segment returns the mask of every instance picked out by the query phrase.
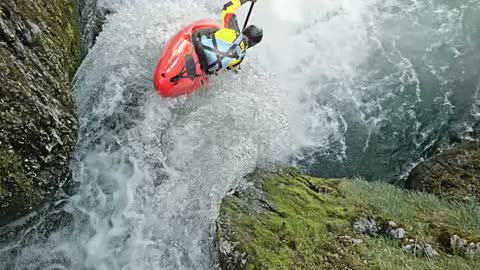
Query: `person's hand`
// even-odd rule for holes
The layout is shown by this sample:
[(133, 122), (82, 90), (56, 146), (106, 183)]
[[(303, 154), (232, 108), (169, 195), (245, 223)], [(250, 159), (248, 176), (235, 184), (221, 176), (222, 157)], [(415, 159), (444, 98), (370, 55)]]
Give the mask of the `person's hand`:
[(248, 0), (252, 2), (252, 3), (256, 3), (258, 1), (256, 0)]

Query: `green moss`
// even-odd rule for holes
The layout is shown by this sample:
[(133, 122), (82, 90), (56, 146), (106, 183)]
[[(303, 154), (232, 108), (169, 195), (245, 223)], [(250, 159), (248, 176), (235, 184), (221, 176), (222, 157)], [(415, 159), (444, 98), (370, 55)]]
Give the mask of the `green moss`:
[(4, 187), (3, 183), (0, 183), (0, 201), (2, 201), (2, 203), (5, 199), (7, 195), (7, 192), (5, 188)]
[[(28, 209), (34, 208), (40, 201), (40, 197), (32, 179), (20, 173), (22, 170), (22, 165), (21, 158), (13, 153), (6, 151), (0, 151), (0, 179), (3, 179), (0, 183), (0, 198), (2, 198), (2, 205), (0, 205), (0, 216), (14, 216), (18, 213), (21, 213)], [(8, 206), (3, 207), (3, 204), (8, 204)]]
[(69, 77), (71, 81), (75, 73), (82, 61), (85, 56), (81, 51), (80, 38), (80, 33), (79, 28), (78, 21), (75, 16), (76, 12), (75, 13), (75, 8), (72, 3), (69, 6), (69, 19), (70, 17), (68, 32), (68, 38), (70, 42), (70, 50), (69, 52), (71, 56), (72, 60), (70, 66), (68, 67), (69, 71)]
[[(311, 269), (316, 269), (329, 266), (333, 261), (337, 264), (356, 269), (366, 269), (359, 257), (354, 255), (354, 251), (336, 242), (334, 232), (341, 234), (349, 230), (351, 219), (362, 212), (361, 208), (354, 207), (338, 199), (340, 195), (335, 188), (338, 184), (338, 180), (323, 180), (297, 175), (291, 176), (285, 175), (278, 178), (266, 178), (263, 186), (267, 196), (267, 200), (274, 203), (277, 213), (268, 213), (258, 219), (250, 215), (245, 207), (238, 207), (238, 198), (232, 197), (224, 201), (223, 214), (230, 214), (235, 221), (236, 241), (240, 242), (240, 248), (248, 254), (249, 262), (249, 269)], [(340, 250), (346, 254), (338, 258), (334, 257)]]
[[(0, 104), (0, 111), (4, 112), (0, 118), (0, 139), (1, 143), (0, 148), (0, 226), (37, 208), (54, 194), (56, 189), (67, 179), (69, 169), (66, 164), (75, 143), (77, 129), (75, 115), (75, 106), (73, 101), (70, 82), (83, 56), (80, 52), (80, 41), (76, 15), (72, 1), (68, 0), (32, 1), (15, 0), (3, 2), (0, 6), (2, 19), (9, 32), (17, 33), (6, 42), (0, 42), (0, 76), (2, 80)], [(62, 137), (62, 143), (56, 145), (54, 132)], [(51, 144), (56, 146), (50, 150)]]
[(69, 76), (70, 81), (84, 56), (81, 52), (80, 45), (80, 34), (74, 5), (72, 1), (66, 0), (53, 0), (45, 3), (42, 8), (22, 8), (22, 16), (27, 21), (32, 21), (37, 23), (40, 21), (46, 24), (50, 29), (50, 34), (43, 33), (41, 37), (35, 39), (32, 45), (41, 47), (48, 52), (58, 52), (62, 54), (63, 69)]
[(23, 76), (16, 66), (11, 66), (9, 70), (11, 71), (11, 73), (16, 80), (23, 80)]
[[(279, 175), (271, 175), (264, 173), (257, 173), (254, 178), (262, 178), (264, 198), (272, 206), (266, 208), (262, 214), (254, 214), (251, 207), (246, 207), (246, 203), (255, 204), (251, 198), (240, 199), (243, 195), (226, 197), (222, 206), (220, 220), (229, 220), (232, 225), (232, 242), (238, 242), (237, 251), (246, 254), (247, 269), (428, 269), (476, 269), (475, 265), (479, 260), (450, 255), (438, 241), (444, 231), (474, 235), (478, 235), (480, 228), (478, 209), (466, 204), (452, 204), (429, 195), (407, 192), (385, 184), (361, 181), (317, 179), (289, 171)], [(357, 235), (352, 231), (352, 222), (361, 216), (371, 217), (380, 222), (393, 220), (406, 228), (410, 237), (433, 245), (441, 254), (440, 258), (432, 260), (422, 256), (416, 256), (403, 250), (403, 242), (385, 236), (374, 238)], [(341, 236), (346, 236), (363, 239), (363, 244), (354, 245), (341, 240)]]

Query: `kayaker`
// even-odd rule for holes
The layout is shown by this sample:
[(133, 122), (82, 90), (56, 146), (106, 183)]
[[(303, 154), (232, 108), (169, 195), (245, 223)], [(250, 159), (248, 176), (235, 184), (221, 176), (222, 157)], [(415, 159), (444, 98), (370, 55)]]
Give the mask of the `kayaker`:
[(224, 5), (222, 12), (222, 27), (220, 30), (214, 29), (204, 29), (194, 32), (192, 36), (196, 54), (198, 56), (200, 65), (203, 71), (208, 74), (214, 74), (223, 69), (236, 70), (240, 63), (244, 60), (247, 49), (253, 47), (261, 41), (263, 37), (263, 30), (254, 25), (250, 25), (244, 29), (240, 30), (235, 12), (244, 4), (248, 2), (254, 3), (258, 0), (232, 0)]

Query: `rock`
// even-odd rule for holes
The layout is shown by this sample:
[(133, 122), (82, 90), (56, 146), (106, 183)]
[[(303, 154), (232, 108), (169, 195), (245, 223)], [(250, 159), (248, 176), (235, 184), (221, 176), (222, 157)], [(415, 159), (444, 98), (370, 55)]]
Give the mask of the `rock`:
[[(5, 42), (10, 44), (15, 42), (15, 35), (12, 31), (7, 25), (3, 18), (0, 18), (0, 29), (2, 36), (2, 40)], [(4, 14), (2, 11), (2, 15)]]
[(480, 254), (480, 243), (470, 242), (467, 240), (457, 235), (453, 235), (450, 239), (450, 243), (449, 250), (450, 250), (455, 254), (463, 254), (468, 257), (473, 257)]
[(356, 245), (364, 243), (362, 239), (357, 239), (350, 237), (352, 236), (344, 235), (346, 236), (341, 236), (339, 237), (340, 241), (344, 242), (343, 243)]
[(393, 221), (389, 221), (387, 224), (389, 228), (390, 229), (394, 229), (398, 228), (398, 225)]
[(406, 236), (406, 231), (402, 228), (397, 228), (399, 229), (394, 229), (389, 231), (389, 233), (393, 238), (398, 239), (404, 239)]
[(425, 244), (423, 248), (423, 250), (426, 256), (431, 258), (436, 257), (440, 256), (439, 255), (439, 253), (429, 244)]
[(238, 243), (233, 243), (229, 241), (225, 240), (220, 242), (219, 251), (220, 253), (222, 258), (228, 258), (227, 261), (222, 261), (222, 265), (225, 267), (228, 267), (228, 269), (237, 269), (235, 268), (236, 266), (238, 269), (242, 269), (246, 268), (244, 267), (246, 263), (245, 254), (240, 252), (234, 248), (237, 244)]
[(366, 234), (372, 236), (376, 236), (378, 233), (378, 228), (374, 220), (369, 220), (363, 217), (361, 217), (353, 224), (353, 228), (356, 233), (362, 234)]
[(225, 255), (233, 253), (235, 247), (235, 243), (234, 243), (227, 241), (221, 241), (221, 243), (219, 245), (219, 251), (223, 254)]
[(50, 198), (69, 177), (68, 165), (77, 138), (77, 124), (75, 106), (70, 87), (70, 81), (81, 59), (79, 39), (74, 8), (69, 0), (31, 1), (10, 0), (0, 2), (0, 124), (0, 221), (0, 225), (5, 224), (16, 218), (26, 214), (35, 209)]
[(77, 8), (78, 15), (80, 19), (81, 45), (83, 50), (86, 51), (93, 46), (99, 33), (102, 31), (102, 27), (106, 20), (106, 15), (107, 15), (113, 12), (101, 6), (104, 6), (96, 0), (73, 0)]
[(225, 224), (217, 224), (217, 238), (216, 242), (217, 252), (219, 260), (219, 269), (246, 269), (246, 265), (247, 261), (246, 258), (246, 254), (241, 252), (236, 249), (238, 243), (232, 240), (232, 234), (235, 234), (230, 227), (230, 225), (223, 223)]
[(363, 242), (363, 240), (361, 239), (353, 239), (351, 240), (353, 244), (362, 244)]
[(404, 245), (404, 250), (409, 251), (411, 251), (416, 254), (423, 254), (428, 257), (431, 258), (440, 256), (439, 255), (439, 253), (429, 244), (419, 245), (421, 244), (410, 244), (405, 246)]
[(456, 249), (463, 249), (466, 245), (469, 242), (466, 240), (461, 238), (457, 235), (455, 235), (451, 237), (450, 244), (451, 248)]
[(437, 155), (425, 162), (420, 163), (410, 174), (406, 182), (406, 188), (413, 190), (418, 190), (431, 193), (443, 198), (465, 201), (466, 200), (480, 200), (480, 142), (468, 142)]
[(409, 251), (422, 251), (423, 249), (423, 247), (421, 245), (417, 244), (410, 244), (405, 246), (404, 245), (404, 250)]
[(465, 255), (468, 257), (474, 257), (478, 255), (480, 255), (480, 243), (470, 243), (465, 252)]
[(404, 228), (399, 228), (397, 224), (393, 221), (389, 221), (384, 229), (385, 230), (383, 233), (388, 235), (396, 239), (404, 239), (406, 236), (406, 232)]

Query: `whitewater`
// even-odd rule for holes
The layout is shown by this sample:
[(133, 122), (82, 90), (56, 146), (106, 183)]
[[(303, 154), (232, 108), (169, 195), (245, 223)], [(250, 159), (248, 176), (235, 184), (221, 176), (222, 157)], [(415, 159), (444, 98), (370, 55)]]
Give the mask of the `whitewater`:
[[(264, 28), (264, 41), (250, 51), (240, 73), (223, 73), (212, 78), (208, 87), (188, 96), (175, 99), (162, 99), (153, 91), (152, 78), (163, 45), (185, 24), (206, 17), (220, 20), (220, 12), (225, 0), (206, 1), (100, 0), (95, 5), (110, 11), (102, 30), (78, 71), (73, 82), (81, 132), (71, 165), (74, 194), (59, 193), (56, 201), (35, 213), (0, 230), (0, 269), (214, 269), (216, 265), (213, 242), (216, 220), (222, 198), (237, 187), (245, 185), (244, 176), (259, 168), (270, 170), (292, 165), (319, 176), (337, 177), (361, 175), (371, 179), (399, 182), (412, 166), (432, 153), (448, 147), (454, 138), (470, 138), (479, 133), (480, 109), (480, 1), (363, 0), (317, 1), (259, 0), (250, 21)], [(241, 25), (247, 10), (244, 6), (237, 15)]]

